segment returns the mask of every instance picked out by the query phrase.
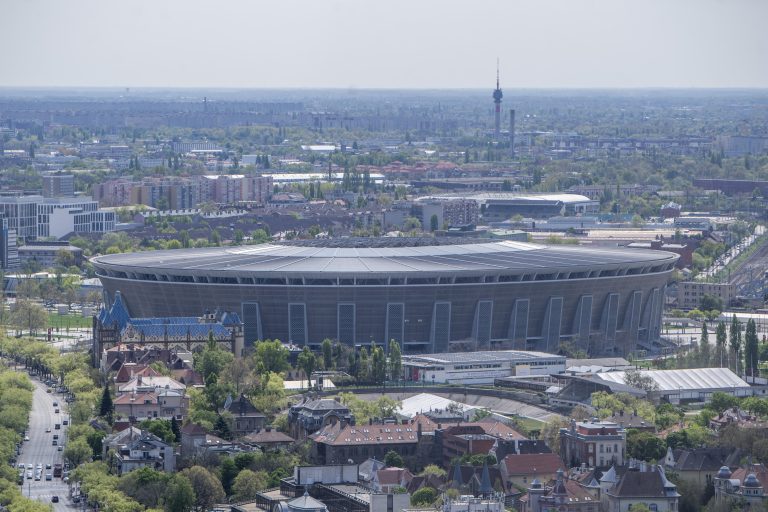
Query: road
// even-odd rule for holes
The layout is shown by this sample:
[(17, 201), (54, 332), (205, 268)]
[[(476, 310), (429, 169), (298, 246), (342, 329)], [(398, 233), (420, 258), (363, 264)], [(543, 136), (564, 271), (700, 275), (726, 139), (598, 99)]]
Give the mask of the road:
[[(35, 387), (28, 431), (29, 441), (24, 442), (17, 463), (31, 464), (35, 466), (40, 462), (43, 466), (43, 476), (41, 480), (27, 479), (25, 474), (23, 490), (24, 495), (45, 503), (51, 503), (52, 496), (57, 495), (60, 499), (59, 503), (53, 503), (53, 510), (57, 512), (73, 512), (77, 507), (69, 500), (68, 485), (59, 478), (55, 478), (51, 481), (45, 481), (45, 474), (54, 470), (45, 468), (46, 464), (63, 463), (62, 453), (52, 443), (54, 433), (59, 434), (59, 444), (65, 442), (67, 427), (62, 425), (60, 430), (54, 430), (54, 423), (62, 423), (63, 418), (68, 417), (65, 413), (66, 404), (61, 395), (54, 393), (47, 393), (47, 386), (35, 377), (30, 378)], [(55, 413), (54, 401), (58, 401), (60, 413)], [(48, 428), (52, 429), (50, 433), (46, 432)]]

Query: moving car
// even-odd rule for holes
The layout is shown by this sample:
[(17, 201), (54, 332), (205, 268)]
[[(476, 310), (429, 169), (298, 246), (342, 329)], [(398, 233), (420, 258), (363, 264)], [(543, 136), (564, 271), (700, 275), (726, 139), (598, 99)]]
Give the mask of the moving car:
[(59, 451), (63, 451), (63, 445), (59, 445), (57, 449)]
[(54, 412), (55, 412), (55, 414), (61, 413), (60, 412), (59, 408), (56, 408)]
[(46, 429), (46, 433), (50, 433), (51, 432), (51, 428), (49, 427), (47, 428)]
[(28, 470), (26, 476), (27, 479), (31, 479), (33, 478), (33, 474), (31, 470)]

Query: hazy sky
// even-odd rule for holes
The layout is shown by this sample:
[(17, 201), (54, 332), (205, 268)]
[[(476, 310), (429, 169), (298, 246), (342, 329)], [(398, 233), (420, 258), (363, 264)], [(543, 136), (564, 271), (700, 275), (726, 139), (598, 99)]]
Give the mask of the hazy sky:
[(295, 88), (483, 88), (493, 86), (497, 55), (501, 63), (502, 88), (639, 87), (768, 87), (768, 0), (284, 0), (0, 0), (0, 86), (61, 86)]

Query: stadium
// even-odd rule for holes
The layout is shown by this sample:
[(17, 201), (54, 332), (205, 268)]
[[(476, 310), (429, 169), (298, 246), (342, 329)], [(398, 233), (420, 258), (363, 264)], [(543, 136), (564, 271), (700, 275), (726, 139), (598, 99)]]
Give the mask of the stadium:
[(326, 337), (352, 346), (396, 339), (407, 353), (433, 353), (504, 348), (553, 352), (565, 341), (591, 355), (626, 355), (638, 346), (649, 349), (659, 340), (664, 289), (678, 256), (658, 250), (600, 249), (559, 245), (549, 246), (507, 241), (402, 238), (297, 241), (248, 246), (171, 250), (97, 256), (91, 260), (104, 287), (107, 305), (120, 290), (132, 317), (196, 316), (207, 310), (235, 311), (242, 316), (246, 346), (258, 339), (278, 339), (296, 344), (318, 346)]

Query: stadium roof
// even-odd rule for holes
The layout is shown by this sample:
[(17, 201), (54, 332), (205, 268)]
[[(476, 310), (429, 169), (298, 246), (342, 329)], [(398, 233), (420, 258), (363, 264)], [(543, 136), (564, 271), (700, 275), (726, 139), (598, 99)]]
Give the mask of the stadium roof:
[[(698, 390), (717, 389), (749, 388), (749, 384), (743, 380), (727, 368), (696, 368), (692, 369), (666, 370), (650, 370), (640, 371), (641, 375), (651, 377), (658, 385), (660, 391)], [(595, 378), (605, 381), (625, 384), (625, 378), (626, 372), (622, 371), (595, 374)]]
[(430, 245), (406, 244), (391, 238), (384, 243), (379, 239), (343, 239), (315, 245), (297, 243), (267, 244), (248, 246), (153, 251), (97, 256), (91, 260), (98, 267), (140, 272), (144, 269), (162, 270), (241, 272), (328, 273), (369, 273), (378, 274), (426, 272), (445, 273), (468, 272), (496, 272), (513, 271), (552, 272), (566, 270), (591, 270), (598, 266), (624, 266), (633, 264), (645, 266), (668, 265), (677, 260), (677, 255), (661, 251), (621, 249), (598, 249), (575, 246), (550, 246), (509, 241), (484, 241), (476, 243), (444, 244), (432, 241)]

